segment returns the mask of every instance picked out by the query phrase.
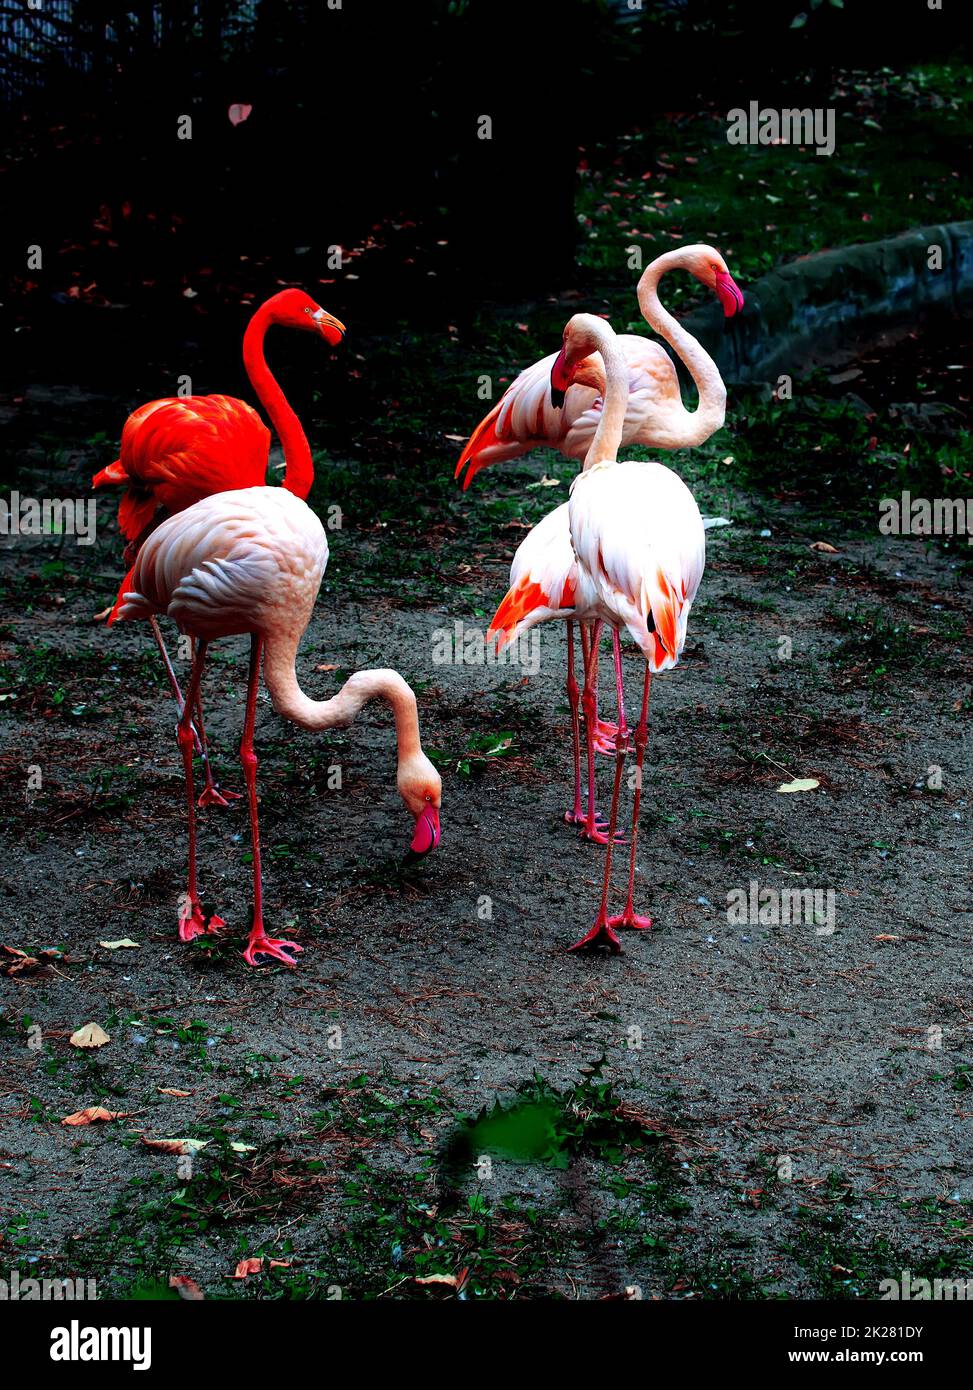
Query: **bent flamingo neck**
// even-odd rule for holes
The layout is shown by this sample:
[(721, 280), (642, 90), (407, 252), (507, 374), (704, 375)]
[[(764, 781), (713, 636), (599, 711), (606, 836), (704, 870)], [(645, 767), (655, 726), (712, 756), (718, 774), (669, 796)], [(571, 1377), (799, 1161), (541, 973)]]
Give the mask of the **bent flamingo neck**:
[(673, 349), (689, 371), (698, 392), (697, 410), (691, 412), (681, 408), (686, 434), (681, 441), (682, 447), (689, 447), (702, 442), (723, 425), (725, 418), (726, 389), (715, 362), (701, 345), (662, 304), (658, 292), (659, 280), (666, 271), (679, 268), (691, 269), (681, 250), (661, 255), (647, 267), (637, 285), (637, 296), (641, 312), (646, 321)]
[(314, 479), (311, 451), (302, 427), (266, 362), (264, 354), (264, 338), (268, 327), (274, 322), (273, 312), (265, 303), (254, 314), (245, 332), (243, 346), (243, 362), (252, 386), (271, 421), (283, 448), (285, 464), (283, 487), (303, 500), (307, 498)]
[(628, 400), (629, 376), (627, 362), (611, 327), (600, 318), (593, 318), (590, 331), (591, 350), (600, 351), (605, 371), (605, 387), (601, 417), (583, 464), (583, 472), (600, 462), (615, 462), (622, 439)]

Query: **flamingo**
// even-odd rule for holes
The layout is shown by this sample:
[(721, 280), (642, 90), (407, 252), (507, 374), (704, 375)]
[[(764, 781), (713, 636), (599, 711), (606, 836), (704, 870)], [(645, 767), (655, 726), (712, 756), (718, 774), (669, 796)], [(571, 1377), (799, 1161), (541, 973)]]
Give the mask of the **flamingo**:
[[(551, 396), (562, 400), (586, 354), (599, 350), (605, 366), (606, 388), (604, 408), (582, 470), (573, 482), (569, 501), (540, 523), (548, 537), (542, 552), (549, 564), (524, 573), (501, 603), (488, 631), (501, 649), (534, 623), (556, 618), (608, 624), (612, 631), (618, 713), (613, 794), (605, 844), (605, 865), (600, 903), (593, 927), (569, 949), (603, 945), (620, 952), (619, 929), (649, 930), (652, 919), (635, 912), (633, 899), (641, 789), (652, 675), (675, 667), (684, 646), (689, 615), (706, 563), (703, 519), (688, 487), (674, 472), (658, 462), (617, 462), (626, 412), (627, 363), (623, 350), (605, 320), (581, 313), (570, 320), (551, 369)], [(622, 913), (607, 915), (621, 780), (629, 745), (619, 634), (624, 629), (636, 641), (645, 661), (641, 711), (634, 733), (636, 768), (627, 893)], [(597, 678), (597, 643), (590, 643), (585, 672), (584, 710), (593, 709)], [(593, 775), (593, 756), (589, 739), (589, 782)]]
[[(617, 342), (626, 362), (626, 403), (620, 444), (639, 444), (671, 450), (699, 445), (724, 425), (726, 390), (717, 366), (702, 346), (662, 305), (658, 293), (659, 278), (669, 270), (684, 269), (717, 294), (727, 317), (732, 317), (743, 308), (744, 299), (719, 252), (703, 243), (668, 251), (648, 265), (637, 285), (638, 304), (645, 320), (671, 346), (688, 369), (698, 390), (698, 408), (689, 412), (683, 404), (675, 366), (660, 344), (637, 335), (618, 335)], [(469, 438), (458, 462), (455, 477), (467, 469), (463, 482), (464, 491), (483, 466), (520, 457), (537, 447), (557, 448), (564, 456), (581, 461), (587, 457), (599, 423), (606, 383), (604, 364), (596, 354), (579, 362), (560, 409), (549, 397), (550, 376), (557, 354), (552, 354), (522, 371)]]
[(186, 942), (225, 925), (219, 915), (204, 920), (197, 880), (192, 711), (198, 694), (209, 644), (222, 637), (249, 633), (251, 644), (245, 719), (240, 754), (247, 793), (253, 852), (253, 918), (243, 958), (252, 966), (264, 955), (293, 967), (300, 945), (267, 935), (264, 925), (254, 743), (256, 704), (262, 658), (264, 680), (277, 713), (309, 731), (349, 726), (367, 701), (379, 697), (390, 705), (395, 719), (398, 754), (397, 788), (415, 823), (407, 860), (428, 854), (440, 841), (441, 779), (421, 747), (415, 694), (396, 670), (355, 672), (332, 699), (317, 702), (301, 691), (295, 672), (296, 651), (309, 621), (329, 556), (322, 523), (308, 505), (288, 489), (259, 486), (214, 493), (164, 520), (144, 539), (110, 622), (168, 615), (195, 641), (193, 665), (177, 728), (186, 786), (189, 848), (187, 888), (180, 913), (179, 938)]
[[(271, 436), (257, 412), (241, 399), (218, 395), (163, 398), (136, 408), (123, 427), (120, 457), (93, 476), (93, 488), (120, 484), (126, 487), (119, 506), (119, 526), (128, 542), (125, 561), (131, 565), (143, 541), (162, 520), (209, 495), (230, 489), (263, 485), (266, 481)], [(290, 288), (273, 295), (253, 314), (244, 336), (243, 357), (246, 372), (282, 443), (285, 463), (283, 487), (305, 500), (313, 482), (313, 464), (308, 442), (299, 421), (267, 365), (263, 348), (267, 328), (279, 325), (317, 333), (333, 347), (340, 342), (346, 328), (301, 290)], [(193, 740), (203, 762), (206, 784), (198, 804), (226, 805), (237, 794), (220, 791), (213, 779), (207, 750), (200, 694), (194, 717), (199, 729)], [(182, 694), (157, 621), (153, 616), (151, 626), (178, 710), (182, 713)], [(119, 600), (131, 575), (131, 569), (119, 591)]]
[[(724, 424), (726, 391), (716, 364), (702, 346), (660, 303), (658, 283), (667, 270), (685, 269), (717, 294), (727, 318), (740, 312), (745, 302), (720, 253), (704, 243), (664, 252), (647, 267), (637, 285), (640, 310), (649, 325), (667, 341), (690, 371), (698, 392), (698, 408), (690, 413), (683, 405), (678, 379), (671, 358), (659, 344), (637, 335), (617, 335), (616, 342), (626, 361), (627, 395), (621, 442), (675, 449), (699, 445)], [(586, 459), (601, 419), (606, 386), (604, 362), (596, 352), (578, 362), (562, 401), (550, 393), (551, 371), (558, 354), (552, 354), (524, 370), (472, 434), (458, 462), (456, 477), (466, 468), (463, 490), (485, 465), (522, 456), (538, 446), (555, 448), (568, 458)], [(569, 619), (567, 689), (572, 718), (575, 795), (573, 808), (564, 815), (566, 823), (582, 825), (581, 837), (605, 843), (592, 818), (590, 771), (588, 815), (582, 814), (580, 803), (580, 725), (577, 713), (577, 684), (574, 674), (574, 629)], [(584, 710), (590, 767), (592, 750), (612, 752), (617, 726), (597, 716), (597, 683), (594, 704)], [(586, 667), (591, 646), (599, 647), (600, 634), (580, 623), (581, 644)], [(511, 574), (511, 588), (515, 586), (516, 559)]]

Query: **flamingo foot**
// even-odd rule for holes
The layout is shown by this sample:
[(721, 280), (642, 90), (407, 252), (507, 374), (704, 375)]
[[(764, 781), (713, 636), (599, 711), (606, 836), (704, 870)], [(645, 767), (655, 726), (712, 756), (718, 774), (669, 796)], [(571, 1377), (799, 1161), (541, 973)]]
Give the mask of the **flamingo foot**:
[(189, 910), (180, 915), (178, 937), (183, 942), (189, 942), (202, 935), (218, 932), (225, 924), (225, 920), (215, 914), (207, 922), (205, 918), (199, 902), (191, 903)]
[(617, 724), (606, 720), (598, 719), (595, 724), (592, 739), (595, 751), (607, 755), (613, 755), (617, 752), (616, 743), (618, 731)]
[[(603, 846), (608, 844), (607, 824), (602, 816), (596, 814), (593, 819), (593, 824), (588, 824), (587, 817), (579, 833), (579, 839)], [(615, 837), (612, 843), (617, 846), (623, 846), (629, 843), (621, 831), (616, 831)]]
[(205, 807), (211, 805), (228, 806), (232, 800), (241, 799), (241, 794), (222, 789), (215, 783), (206, 787), (200, 795), (197, 802), (198, 807)]
[(251, 933), (243, 957), (249, 965), (254, 966), (258, 964), (257, 956), (267, 956), (275, 959), (292, 968), (296, 967), (297, 962), (289, 952), (300, 953), (303, 948), (297, 943), (287, 939), (272, 938), (265, 935), (262, 929)]
[(622, 949), (621, 944), (613, 929), (612, 920), (602, 913), (588, 933), (568, 948), (571, 951), (585, 950), (606, 945), (612, 954), (620, 954)]
[(652, 926), (652, 920), (649, 916), (637, 914), (631, 908), (627, 908), (622, 913), (608, 918), (608, 926), (614, 930), (622, 929), (643, 930), (650, 930)]

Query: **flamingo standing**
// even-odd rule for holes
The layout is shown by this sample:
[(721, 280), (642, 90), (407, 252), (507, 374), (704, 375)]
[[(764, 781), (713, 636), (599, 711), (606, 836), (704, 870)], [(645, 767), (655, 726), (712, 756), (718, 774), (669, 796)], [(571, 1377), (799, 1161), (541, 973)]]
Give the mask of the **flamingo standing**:
[[(705, 564), (705, 533), (702, 518), (690, 491), (676, 474), (658, 462), (616, 462), (626, 411), (627, 362), (622, 349), (608, 325), (602, 319), (581, 313), (570, 320), (550, 374), (552, 399), (563, 399), (585, 354), (600, 351), (606, 374), (605, 405), (581, 473), (573, 481), (570, 498), (534, 530), (545, 528), (546, 544), (538, 544), (534, 570), (525, 569), (500, 605), (489, 630), (502, 648), (534, 623), (556, 618), (611, 625), (618, 709), (615, 779), (605, 847), (605, 866), (600, 904), (594, 925), (571, 949), (603, 944), (619, 952), (618, 928), (649, 929), (652, 920), (635, 912), (633, 900), (640, 799), (652, 674), (675, 667), (685, 642), (689, 614)], [(640, 716), (634, 732), (636, 771), (627, 895), (623, 912), (609, 917), (607, 909), (622, 776), (628, 745), (619, 631), (627, 630), (642, 651), (645, 667)], [(593, 708), (597, 679), (597, 643), (591, 642), (586, 663), (584, 697), (586, 715)], [(589, 739), (589, 783), (593, 778), (593, 751)]]
[[(93, 476), (93, 486), (125, 485), (119, 508), (119, 525), (128, 542), (124, 557), (131, 565), (143, 541), (161, 521), (211, 494), (235, 488), (262, 486), (266, 481), (271, 436), (257, 412), (241, 399), (218, 395), (162, 398), (135, 409), (124, 425), (119, 458)], [(344, 326), (301, 291), (293, 288), (276, 293), (253, 314), (244, 336), (243, 357), (246, 372), (282, 443), (285, 465), (282, 487), (305, 500), (314, 481), (311, 449), (298, 419), (269, 368), (264, 355), (264, 339), (269, 326), (278, 325), (314, 332), (334, 347), (344, 335)], [(226, 805), (234, 793), (220, 791), (213, 779), (207, 751), (200, 692), (196, 696), (194, 744), (202, 759), (207, 783), (198, 803)], [(155, 616), (150, 623), (178, 709), (182, 713), (182, 693)], [(133, 574), (130, 570), (119, 591), (119, 600)]]
[(421, 749), (415, 693), (394, 670), (372, 670), (354, 673), (332, 699), (317, 702), (302, 693), (294, 670), (297, 647), (308, 624), (328, 559), (326, 534), (316, 514), (288, 489), (259, 486), (216, 493), (175, 514), (156, 527), (142, 544), (119, 604), (110, 621), (169, 615), (196, 643), (190, 679), (177, 730), (185, 775), (189, 837), (188, 882), (179, 924), (179, 939), (187, 941), (225, 925), (220, 917), (204, 918), (197, 883), (192, 714), (210, 641), (249, 632), (251, 644), (246, 710), (240, 755), (247, 791), (253, 850), (253, 919), (244, 957), (251, 966), (263, 955), (293, 967), (299, 944), (267, 935), (264, 927), (256, 779), (257, 762), (253, 742), (261, 657), (265, 682), (277, 713), (308, 730), (349, 726), (367, 700), (382, 698), (390, 705), (395, 719), (398, 751), (397, 789), (415, 822), (409, 857), (426, 855), (440, 842), (441, 777)]
[[(670, 345), (689, 370), (698, 391), (696, 411), (685, 409), (672, 359), (659, 344), (637, 335), (619, 335), (614, 339), (625, 361), (626, 389), (621, 442), (675, 449), (700, 445), (725, 423), (726, 390), (717, 366), (705, 349), (662, 305), (658, 292), (659, 280), (668, 270), (685, 269), (717, 295), (728, 318), (743, 308), (744, 299), (719, 252), (703, 243), (672, 250), (653, 260), (637, 283), (638, 304), (645, 320)], [(522, 456), (537, 447), (555, 448), (568, 458), (586, 459), (601, 421), (606, 388), (605, 364), (597, 351), (579, 361), (561, 400), (551, 390), (551, 371), (558, 354), (552, 354), (524, 370), (472, 434), (458, 462), (456, 476), (465, 470), (464, 491), (482, 467)], [(580, 798), (580, 726), (577, 683), (574, 673), (574, 626), (569, 618), (567, 692), (571, 710), (575, 777), (574, 804), (564, 817), (567, 823), (580, 825), (582, 837), (604, 843), (600, 819), (594, 816), (590, 771), (588, 814), (582, 814)], [(592, 750), (611, 752), (617, 730), (613, 724), (597, 717), (597, 679), (592, 703), (584, 707), (589, 769), (593, 764)], [(596, 667), (601, 628), (591, 630), (582, 622), (580, 636), (586, 670), (590, 649), (594, 646)], [(520, 577), (516, 559), (511, 572), (511, 589)]]

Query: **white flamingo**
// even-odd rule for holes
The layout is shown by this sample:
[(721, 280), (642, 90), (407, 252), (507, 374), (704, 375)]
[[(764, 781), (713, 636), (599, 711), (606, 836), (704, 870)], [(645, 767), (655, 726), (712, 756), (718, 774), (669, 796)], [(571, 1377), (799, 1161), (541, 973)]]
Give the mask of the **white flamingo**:
[(197, 645), (177, 732), (185, 772), (189, 834), (188, 883), (179, 922), (179, 937), (185, 941), (224, 925), (220, 917), (204, 920), (197, 885), (192, 718), (209, 643), (221, 637), (250, 633), (251, 649), (245, 721), (240, 753), (247, 791), (253, 848), (253, 921), (244, 957), (251, 966), (264, 955), (293, 966), (297, 943), (267, 936), (264, 928), (256, 781), (257, 760), (253, 743), (261, 655), (265, 682), (277, 713), (306, 729), (319, 730), (350, 725), (366, 701), (381, 697), (391, 706), (395, 720), (398, 750), (397, 790), (416, 821), (409, 856), (424, 856), (440, 842), (441, 777), (421, 749), (415, 694), (401, 676), (391, 669), (354, 673), (333, 698), (317, 702), (301, 692), (294, 667), (298, 646), (309, 621), (328, 558), (327, 539), (319, 519), (304, 502), (285, 489), (260, 486), (220, 492), (195, 503), (160, 524), (143, 542), (115, 617), (129, 620), (167, 614)]
[[(606, 375), (605, 405), (582, 471), (574, 481), (569, 501), (548, 516), (520, 547), (523, 552), (543, 527), (543, 541), (533, 543), (517, 581), (501, 604), (490, 628), (501, 648), (537, 622), (555, 618), (609, 624), (612, 629), (618, 710), (615, 780), (605, 848), (606, 858), (600, 905), (593, 927), (571, 949), (603, 944), (619, 951), (618, 928), (648, 929), (652, 920), (635, 912), (633, 901), (639, 811), (652, 674), (676, 666), (685, 642), (688, 618), (706, 563), (703, 519), (690, 491), (676, 474), (658, 462), (616, 462), (625, 420), (627, 362), (610, 327), (599, 317), (581, 314), (570, 319), (551, 369), (550, 390), (556, 400), (570, 388), (577, 365), (596, 349), (602, 354)], [(630, 737), (625, 715), (619, 632), (627, 629), (646, 660), (640, 716), (634, 734), (636, 772), (627, 896), (623, 913), (610, 917), (607, 911), (620, 788)], [(597, 678), (597, 642), (591, 643), (586, 664), (584, 697), (586, 710), (593, 709)], [(589, 780), (593, 778), (593, 755), (589, 738)]]

